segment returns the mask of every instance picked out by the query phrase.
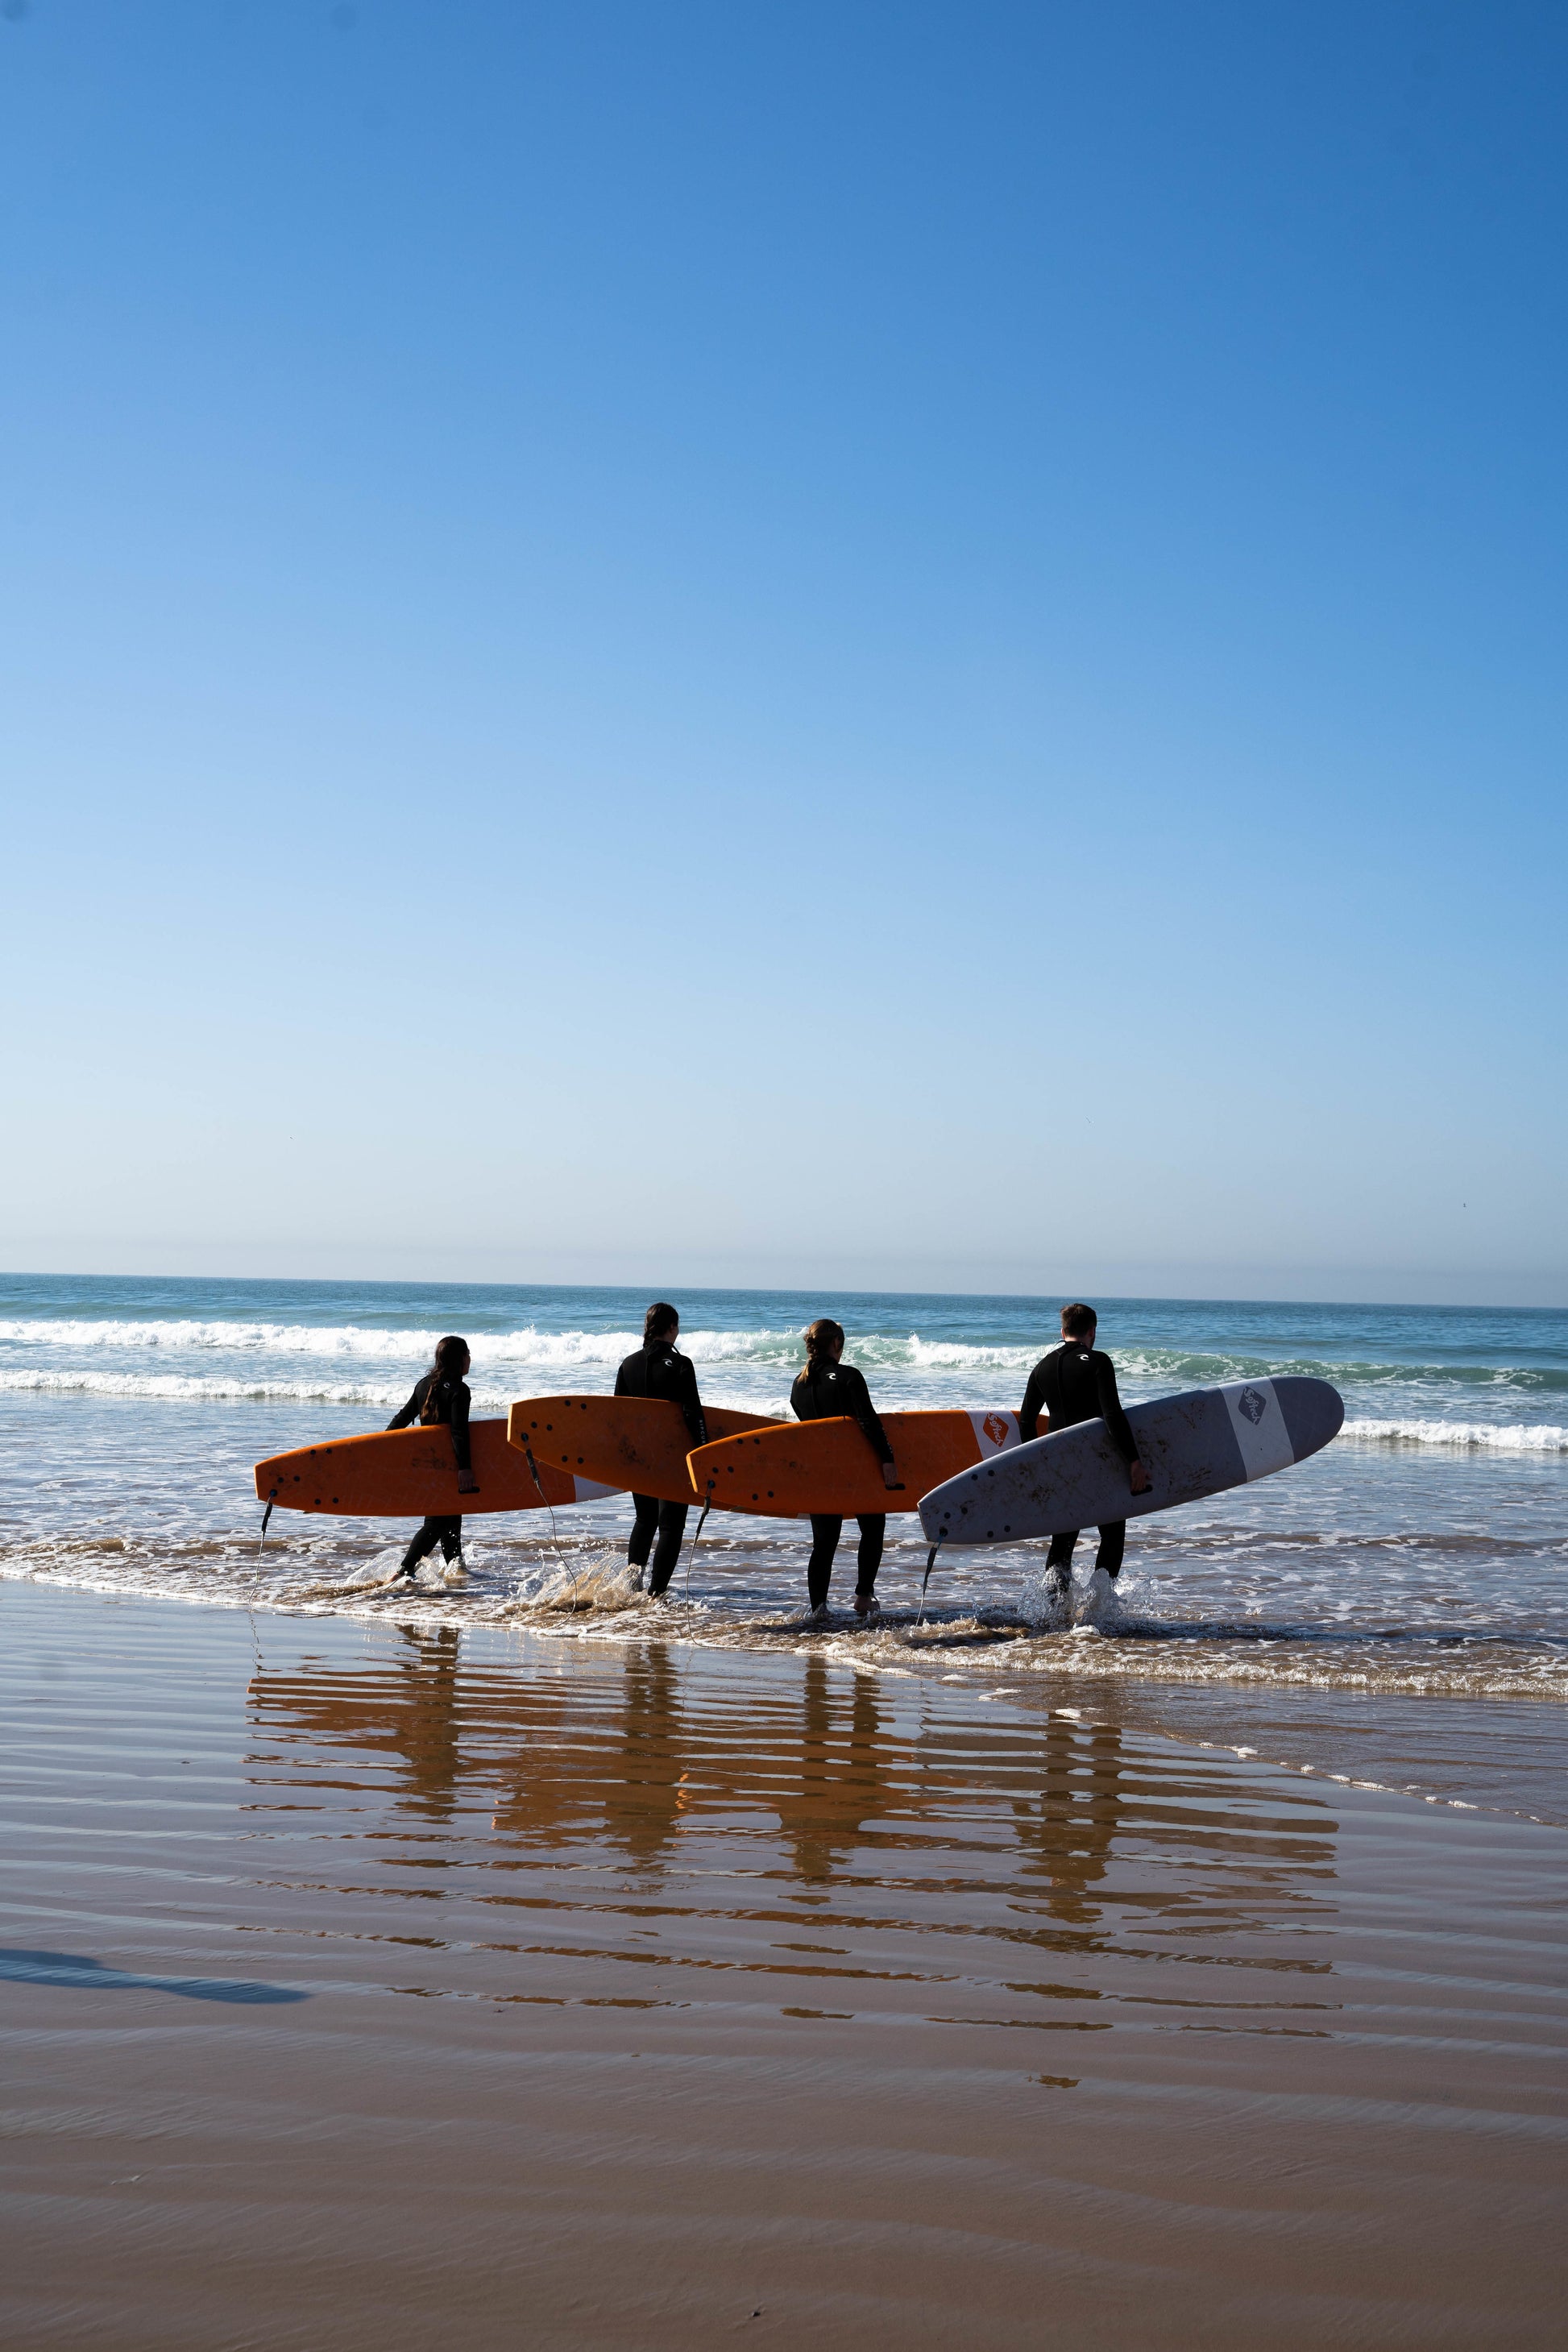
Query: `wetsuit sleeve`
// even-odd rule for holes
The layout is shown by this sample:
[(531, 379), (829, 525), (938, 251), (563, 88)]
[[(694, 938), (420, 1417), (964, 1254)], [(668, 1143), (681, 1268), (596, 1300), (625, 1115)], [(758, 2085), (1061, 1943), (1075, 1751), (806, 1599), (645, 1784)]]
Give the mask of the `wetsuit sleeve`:
[(626, 1366), (624, 1360), (617, 1370), (614, 1391), (615, 1396), (623, 1396), (629, 1392), (626, 1381)]
[(1019, 1433), (1021, 1442), (1029, 1442), (1039, 1434), (1038, 1423), (1046, 1391), (1045, 1364), (1043, 1358), (1031, 1371), (1019, 1412)]
[(707, 1424), (700, 1402), (695, 1369), (689, 1359), (678, 1357), (679, 1392), (677, 1399), (694, 1446), (708, 1443)]
[(466, 1383), (458, 1382), (452, 1395), (450, 1425), (453, 1444), (458, 1469), (465, 1472), (471, 1470), (469, 1427), (470, 1391)]
[(847, 1391), (845, 1402), (883, 1465), (894, 1463), (894, 1456), (882, 1425), (872, 1405), (864, 1378), (855, 1367), (839, 1366), (839, 1381)]
[(397, 1430), (408, 1426), (416, 1420), (424, 1403), (425, 1380), (421, 1379), (416, 1384), (408, 1401), (387, 1425), (388, 1430)]
[(1095, 1372), (1097, 1400), (1112, 1442), (1128, 1464), (1138, 1458), (1137, 1443), (1120, 1401), (1113, 1365), (1108, 1356), (1095, 1350), (1091, 1360)]

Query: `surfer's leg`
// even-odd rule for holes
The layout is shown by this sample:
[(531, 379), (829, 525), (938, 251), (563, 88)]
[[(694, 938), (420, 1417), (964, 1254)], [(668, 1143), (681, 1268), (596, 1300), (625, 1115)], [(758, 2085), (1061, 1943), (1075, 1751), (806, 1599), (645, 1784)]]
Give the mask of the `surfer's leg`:
[(657, 1596), (664, 1592), (671, 1580), (679, 1554), (688, 1509), (687, 1505), (665, 1500), (657, 1507), (657, 1541), (652, 1557), (652, 1566), (647, 1587), (650, 1595)]
[(645, 1566), (648, 1559), (659, 1517), (658, 1498), (633, 1493), (631, 1497), (635, 1512), (634, 1526), (628, 1541), (627, 1562), (640, 1569)]
[(462, 1522), (460, 1515), (439, 1522), (440, 1531), (438, 1538), (444, 1559), (449, 1565), (460, 1556)]
[(1069, 1591), (1071, 1583), (1071, 1563), (1079, 1530), (1058, 1532), (1052, 1537), (1047, 1555), (1047, 1582), (1053, 1585), (1058, 1593), (1065, 1594)]
[(884, 1548), (886, 1523), (886, 1514), (858, 1516), (857, 1523), (859, 1532), (856, 1596), (857, 1606), (865, 1613), (861, 1604), (871, 1601)]
[(451, 1526), (451, 1521), (442, 1517), (426, 1517), (411, 1541), (397, 1572), (400, 1576), (413, 1576), (420, 1562), (441, 1542), (444, 1531)]
[(809, 1604), (813, 1610), (825, 1605), (827, 1597), (834, 1558), (843, 1526), (842, 1516), (811, 1514), (810, 1518), (813, 1541), (807, 1573)]
[(1122, 1521), (1102, 1524), (1098, 1530), (1100, 1538), (1095, 1565), (1096, 1573), (1102, 1570), (1114, 1580), (1123, 1562), (1127, 1522)]

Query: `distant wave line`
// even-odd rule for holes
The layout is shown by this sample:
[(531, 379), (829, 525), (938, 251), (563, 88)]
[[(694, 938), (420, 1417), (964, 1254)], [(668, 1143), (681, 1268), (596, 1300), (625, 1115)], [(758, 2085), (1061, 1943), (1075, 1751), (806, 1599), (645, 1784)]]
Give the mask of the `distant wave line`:
[[(430, 1360), (439, 1330), (181, 1319), (55, 1319), (0, 1318), (0, 1349), (96, 1354), (162, 1351), (272, 1359), (279, 1370), (289, 1361), (339, 1362), (348, 1367), (419, 1367)], [(1133, 1346), (1113, 1350), (1125, 1380), (1176, 1387), (1290, 1373), (1327, 1378), (1350, 1386), (1411, 1384), (1536, 1392), (1568, 1391), (1568, 1370), (1551, 1367), (1420, 1364), (1257, 1355)], [(987, 1374), (1021, 1383), (1051, 1336), (1047, 1332), (1025, 1341), (929, 1340), (914, 1333), (852, 1335), (849, 1354), (868, 1370)], [(476, 1371), (522, 1375), (611, 1369), (637, 1346), (641, 1335), (629, 1330), (544, 1332), (528, 1325), (508, 1333), (469, 1335)], [(779, 1370), (801, 1361), (800, 1337), (795, 1330), (695, 1330), (682, 1333), (681, 1346), (700, 1365), (746, 1364)]]
[[(239, 1402), (324, 1405), (392, 1411), (405, 1402), (409, 1382), (298, 1381), (277, 1378), (11, 1367), (0, 1370), (0, 1393), (100, 1396), (158, 1402)], [(1568, 1454), (1568, 1426), (1552, 1423), (1491, 1423), (1426, 1417), (1386, 1419), (1348, 1418), (1342, 1437), (1351, 1443), (1540, 1455)], [(474, 1381), (475, 1412), (488, 1415), (504, 1414), (516, 1391)], [(976, 1405), (997, 1401), (977, 1396)]]

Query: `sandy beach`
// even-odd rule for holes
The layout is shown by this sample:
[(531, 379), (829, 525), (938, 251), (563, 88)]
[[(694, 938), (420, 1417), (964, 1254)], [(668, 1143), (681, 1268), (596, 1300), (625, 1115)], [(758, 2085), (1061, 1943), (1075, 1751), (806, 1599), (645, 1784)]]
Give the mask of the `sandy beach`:
[(4, 1591), (7, 2252), (0, 2330), (10, 2347), (679, 2346), (733, 2339), (816, 2345), (1541, 2347), (1557, 2340), (1563, 2280), (1564, 1832), (1499, 1814), (1334, 1786), (1049, 1706), (811, 1657), (717, 1654), (671, 1641), (610, 1649), (485, 1628), (460, 1633), (121, 1600), (11, 1582)]

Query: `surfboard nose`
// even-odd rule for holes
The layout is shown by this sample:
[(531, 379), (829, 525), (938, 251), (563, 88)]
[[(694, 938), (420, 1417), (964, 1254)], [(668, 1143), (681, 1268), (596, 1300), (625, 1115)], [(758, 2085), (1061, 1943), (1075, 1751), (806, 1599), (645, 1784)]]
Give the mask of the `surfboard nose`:
[(1297, 1463), (1324, 1447), (1338, 1434), (1345, 1417), (1343, 1400), (1330, 1382), (1309, 1376), (1281, 1375), (1271, 1381)]

